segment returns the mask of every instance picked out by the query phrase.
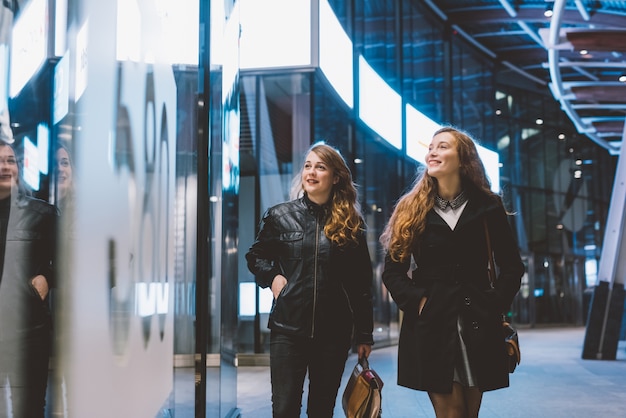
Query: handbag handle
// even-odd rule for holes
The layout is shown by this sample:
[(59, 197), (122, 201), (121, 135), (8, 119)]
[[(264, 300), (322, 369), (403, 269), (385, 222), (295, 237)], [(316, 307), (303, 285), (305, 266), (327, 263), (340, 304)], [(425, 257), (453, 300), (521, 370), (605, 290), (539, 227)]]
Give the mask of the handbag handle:
[(367, 358), (363, 356), (358, 359), (358, 364), (360, 364), (364, 371), (365, 370), (369, 369), (369, 363)]
[(483, 223), (485, 232), (489, 264), (489, 269), (488, 267), (490, 281), (492, 287), (494, 287), (496, 278), (495, 277), (495, 264), (492, 250), (491, 245), (490, 236), (487, 223), (486, 217), (483, 217)]

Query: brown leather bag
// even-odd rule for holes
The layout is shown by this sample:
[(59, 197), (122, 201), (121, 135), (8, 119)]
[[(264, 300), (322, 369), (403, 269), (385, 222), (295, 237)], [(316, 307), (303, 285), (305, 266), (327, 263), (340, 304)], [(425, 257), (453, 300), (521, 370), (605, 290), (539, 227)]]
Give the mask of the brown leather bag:
[(368, 361), (365, 357), (358, 360), (351, 374), (342, 398), (342, 403), (343, 409), (347, 418), (376, 418), (382, 416), (382, 408), (381, 406), (383, 381), (373, 369), (370, 369)]

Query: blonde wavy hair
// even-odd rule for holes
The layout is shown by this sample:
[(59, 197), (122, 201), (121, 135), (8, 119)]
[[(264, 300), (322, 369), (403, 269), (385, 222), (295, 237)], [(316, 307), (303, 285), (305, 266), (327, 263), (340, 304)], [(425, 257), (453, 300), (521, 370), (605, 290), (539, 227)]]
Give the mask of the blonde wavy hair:
[[(364, 227), (360, 205), (357, 199), (357, 189), (345, 160), (339, 150), (327, 144), (323, 141), (318, 141), (312, 145), (305, 154), (305, 158), (310, 152), (314, 152), (328, 167), (333, 175), (339, 180), (333, 185), (329, 207), (329, 217), (323, 230), (330, 241), (339, 246), (344, 246), (350, 243), (357, 244), (360, 231)], [(300, 171), (293, 179), (291, 193), (291, 198), (297, 198), (304, 194), (302, 179), (304, 163)]]
[[(425, 166), (421, 166), (410, 190), (400, 197), (395, 206), (391, 216), (382, 233), (380, 239), (383, 249), (387, 251), (393, 261), (405, 261), (410, 257), (412, 244), (419, 239), (425, 228), (427, 213), (433, 208), (437, 189), (437, 180), (428, 174)], [(467, 133), (453, 127), (443, 127), (436, 131), (433, 136), (443, 133), (448, 133), (455, 138), (455, 145), (459, 158), (461, 180), (462, 184), (471, 184), (482, 193), (488, 196), (498, 197), (491, 190), (491, 185), (483, 164), (478, 154), (474, 141)]]

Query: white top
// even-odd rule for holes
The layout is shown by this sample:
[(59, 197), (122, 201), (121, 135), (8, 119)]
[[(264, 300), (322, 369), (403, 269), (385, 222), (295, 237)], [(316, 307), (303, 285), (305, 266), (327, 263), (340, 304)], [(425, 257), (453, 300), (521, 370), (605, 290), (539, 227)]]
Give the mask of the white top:
[(440, 209), (436, 204), (434, 207), (435, 211), (443, 218), (452, 230), (454, 230), (463, 211), (467, 204), (467, 201), (466, 201), (454, 210), (449, 204), (445, 210)]

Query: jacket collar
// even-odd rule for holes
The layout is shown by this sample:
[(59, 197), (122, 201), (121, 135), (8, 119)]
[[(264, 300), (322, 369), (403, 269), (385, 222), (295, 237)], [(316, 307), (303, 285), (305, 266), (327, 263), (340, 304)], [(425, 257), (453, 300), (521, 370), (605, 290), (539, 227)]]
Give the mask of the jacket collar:
[(449, 205), (452, 209), (456, 209), (465, 203), (468, 199), (467, 194), (462, 190), (456, 197), (449, 201), (444, 199), (437, 194), (435, 197), (435, 205), (439, 207), (441, 210), (445, 210)]
[(330, 202), (331, 200), (323, 205), (319, 205), (311, 201), (305, 193), (301, 199), (301, 200), (306, 207), (309, 212), (316, 216), (326, 216), (330, 211)]
[[(468, 201), (456, 225), (455, 230), (462, 228), (466, 224), (471, 222), (481, 217), (486, 213), (494, 209), (498, 206), (498, 203), (473, 187), (469, 187), (465, 190), (468, 196)], [(433, 209), (427, 214), (427, 223), (447, 226), (445, 220)]]

